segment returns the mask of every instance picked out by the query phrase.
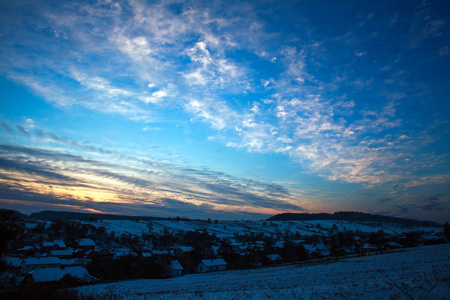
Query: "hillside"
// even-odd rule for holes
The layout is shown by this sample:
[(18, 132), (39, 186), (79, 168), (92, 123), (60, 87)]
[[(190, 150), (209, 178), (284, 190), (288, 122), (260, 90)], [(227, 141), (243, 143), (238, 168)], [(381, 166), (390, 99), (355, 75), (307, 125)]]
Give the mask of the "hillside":
[(285, 213), (276, 215), (269, 218), (268, 220), (273, 221), (294, 221), (292, 220), (300, 221), (323, 220), (350, 221), (380, 222), (381, 223), (391, 223), (402, 224), (408, 226), (436, 227), (442, 227), (442, 225), (438, 223), (430, 221), (422, 221), (404, 218), (385, 216), (359, 212), (336, 212), (332, 214), (324, 213), (311, 214), (307, 213)]
[(238, 271), (231, 271), (203, 274), (196, 274), (163, 280), (136, 280), (81, 287), (77, 289), (78, 293), (83, 296), (97, 298), (113, 297), (117, 299), (194, 299), (198, 298), (207, 299), (357, 299), (445, 299), (450, 293), (448, 282), (450, 278), (450, 244), (407, 249), (401, 252), (347, 259), (335, 263), (311, 266), (293, 265)]

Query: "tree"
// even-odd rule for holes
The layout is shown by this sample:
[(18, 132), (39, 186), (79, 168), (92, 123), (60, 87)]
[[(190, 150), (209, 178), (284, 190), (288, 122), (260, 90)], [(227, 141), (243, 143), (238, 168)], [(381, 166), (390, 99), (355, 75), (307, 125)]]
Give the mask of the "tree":
[(153, 229), (153, 225), (152, 222), (148, 222), (147, 225), (148, 231), (149, 229), (149, 234), (151, 234)]
[(447, 223), (449, 222), (447, 222), (444, 227), (444, 235), (450, 243), (450, 225)]
[(23, 218), (18, 212), (11, 210), (1, 210), (0, 213), (0, 255), (2, 256), (6, 250), (9, 242), (13, 240), (17, 240), (23, 237), (25, 227), (24, 223)]

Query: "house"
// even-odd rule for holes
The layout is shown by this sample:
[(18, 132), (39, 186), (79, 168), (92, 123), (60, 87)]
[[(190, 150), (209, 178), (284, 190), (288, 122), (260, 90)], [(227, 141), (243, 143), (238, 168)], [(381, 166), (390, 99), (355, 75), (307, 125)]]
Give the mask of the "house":
[(114, 260), (119, 259), (122, 257), (133, 256), (137, 256), (137, 254), (134, 250), (127, 248), (116, 248), (115, 250), (114, 248), (113, 258)]
[(330, 252), (325, 245), (321, 244), (313, 245), (307, 244), (303, 244), (304, 247), (307, 251), (309, 255), (313, 258), (319, 258), (330, 255)]
[(366, 252), (377, 251), (379, 249), (378, 246), (368, 243), (366, 243), (362, 245), (360, 249), (362, 252)]
[(270, 255), (266, 255), (266, 256), (269, 261), (269, 262), (273, 263), (280, 262), (282, 261), (282, 257), (278, 254), (268, 254)]
[(227, 263), (222, 259), (218, 259), (206, 259), (201, 261), (197, 268), (198, 273), (199, 272), (206, 272), (221, 271), (226, 270)]
[(55, 257), (32, 257), (30, 258), (24, 259), (22, 262), (22, 273), (26, 274), (32, 271), (37, 269), (56, 268), (60, 268), (61, 266), (61, 261), (59, 258)]
[(48, 242), (44, 242), (42, 243), (40, 248), (41, 252), (49, 252), (53, 250), (63, 250), (67, 248), (63, 240), (53, 240), (55, 241)]
[(191, 252), (195, 250), (194, 249), (192, 246), (181, 246), (174, 249), (174, 255), (179, 257)]
[(157, 259), (165, 259), (169, 257), (170, 255), (169, 251), (167, 250), (153, 250), (151, 251), (154, 258), (155, 257)]
[(57, 244), (56, 246), (54, 242), (42, 242), (40, 246), (40, 252), (42, 253), (46, 253), (52, 250), (56, 250), (57, 248)]
[(27, 257), (32, 256), (36, 254), (36, 248), (32, 246), (26, 246), (22, 248), (21, 248), (15, 251), (19, 254)]
[(90, 282), (98, 280), (89, 274), (89, 272), (84, 268), (80, 266), (76, 266), (74, 267), (68, 267), (63, 269), (59, 268), (37, 269), (31, 272), (25, 277), (24, 282), (25, 288), (29, 288), (36, 284), (47, 284), (51, 283), (53, 284), (58, 283), (61, 285), (72, 285), (79, 282)]
[(385, 244), (385, 248), (388, 249), (395, 249), (400, 248), (403, 246), (398, 243), (394, 241), (390, 241), (392, 242), (388, 242)]
[(93, 250), (86, 251), (83, 257), (85, 259), (101, 259), (112, 260), (114, 256), (114, 253), (110, 252), (108, 249), (102, 248), (101, 249)]
[(173, 277), (182, 276), (183, 271), (183, 267), (181, 265), (178, 261), (179, 260), (173, 260), (170, 262), (171, 276)]
[(57, 248), (56, 250), (62, 250), (67, 249), (67, 247), (63, 240), (55, 240), (54, 243)]
[(142, 252), (141, 254), (143, 258), (151, 258), (152, 257), (152, 253), (150, 252)]
[(77, 241), (77, 244), (79, 249), (88, 250), (94, 250), (96, 246), (95, 242), (90, 239), (86, 239), (88, 238), (84, 239), (81, 239)]
[(54, 250), (50, 251), (50, 256), (57, 257), (61, 259), (67, 259), (72, 257), (73, 255), (73, 249), (69, 249), (65, 250)]

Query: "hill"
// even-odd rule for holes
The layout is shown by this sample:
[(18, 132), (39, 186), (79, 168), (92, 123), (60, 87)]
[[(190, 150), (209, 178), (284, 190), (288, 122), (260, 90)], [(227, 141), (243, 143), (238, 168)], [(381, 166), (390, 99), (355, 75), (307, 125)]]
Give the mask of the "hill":
[(324, 213), (311, 214), (307, 213), (286, 213), (280, 214), (273, 216), (268, 219), (270, 221), (300, 221), (323, 220), (348, 221), (364, 221), (369, 222), (392, 223), (400, 224), (408, 226), (435, 227), (442, 227), (442, 225), (438, 223), (430, 221), (422, 221), (404, 218), (385, 216), (359, 212), (344, 212), (336, 212), (332, 214)]
[(139, 216), (117, 215), (108, 214), (88, 213), (73, 212), (63, 211), (54, 211), (46, 210), (35, 213), (30, 214), (28, 218), (31, 219), (47, 221), (54, 220), (167, 220), (167, 218), (154, 217), (150, 216)]
[(448, 266), (450, 258), (450, 244), (413, 248), (404, 251), (382, 255), (366, 256), (347, 259), (338, 262), (315, 265), (307, 265), (295, 264), (275, 267), (188, 275), (169, 279), (146, 279), (123, 281), (105, 284), (83, 286), (75, 289), (80, 298), (96, 298), (137, 299), (263, 299), (411, 299), (447, 299), (449, 294), (448, 280), (450, 273)]

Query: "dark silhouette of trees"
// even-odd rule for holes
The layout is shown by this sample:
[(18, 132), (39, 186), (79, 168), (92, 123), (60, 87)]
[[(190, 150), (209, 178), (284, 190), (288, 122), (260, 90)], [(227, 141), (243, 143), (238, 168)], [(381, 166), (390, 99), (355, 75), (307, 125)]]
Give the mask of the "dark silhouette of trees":
[(449, 243), (450, 241), (450, 226), (447, 222), (444, 227), (444, 235), (446, 238)]
[(6, 250), (10, 241), (16, 241), (22, 238), (24, 233), (25, 228), (23, 216), (19, 213), (15, 211), (11, 210), (0, 210), (0, 256), (3, 256), (3, 254)]

